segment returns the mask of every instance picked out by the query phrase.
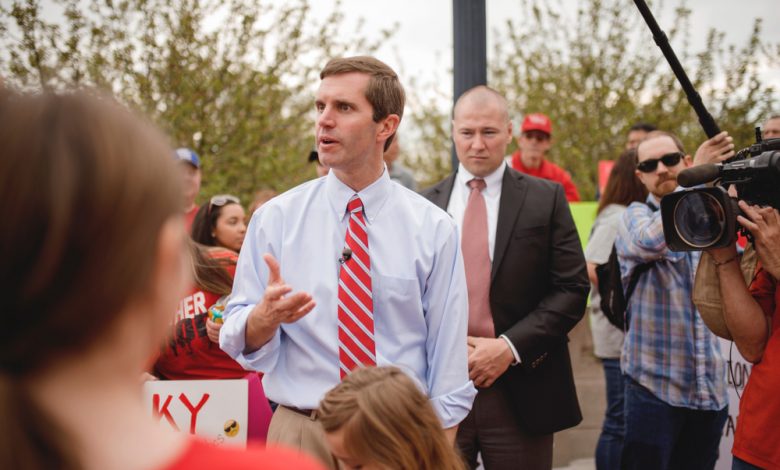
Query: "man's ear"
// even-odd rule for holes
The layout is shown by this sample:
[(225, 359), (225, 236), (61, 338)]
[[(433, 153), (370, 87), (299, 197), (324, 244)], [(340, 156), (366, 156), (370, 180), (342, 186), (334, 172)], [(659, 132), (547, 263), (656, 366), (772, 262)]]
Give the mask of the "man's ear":
[(683, 158), (683, 161), (686, 167), (691, 167), (693, 164), (693, 159), (690, 155), (686, 154)]
[(388, 114), (380, 123), (380, 129), (377, 135), (378, 140), (386, 140), (396, 132), (398, 128), (400, 121), (400, 117), (395, 114)]
[(513, 128), (513, 124), (511, 120), (509, 120), (507, 126), (507, 145), (508, 145), (512, 142), (513, 134), (512, 135)]

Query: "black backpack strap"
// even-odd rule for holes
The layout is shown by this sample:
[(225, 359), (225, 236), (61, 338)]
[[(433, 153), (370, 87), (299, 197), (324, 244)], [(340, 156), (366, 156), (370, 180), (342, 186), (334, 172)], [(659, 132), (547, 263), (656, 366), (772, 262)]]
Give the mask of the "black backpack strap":
[[(651, 262), (637, 265), (631, 275), (624, 298), (625, 298), (626, 312), (628, 309), (629, 301), (633, 293), (641, 275), (648, 271), (656, 262), (651, 260)], [(653, 212), (660, 210), (653, 202), (645, 202)]]
[(629, 284), (625, 293), (625, 304), (623, 328), (624, 332), (627, 332), (629, 323), (628, 315), (630, 299), (642, 274), (648, 271), (655, 263), (655, 261), (654, 261), (636, 266), (630, 277)]

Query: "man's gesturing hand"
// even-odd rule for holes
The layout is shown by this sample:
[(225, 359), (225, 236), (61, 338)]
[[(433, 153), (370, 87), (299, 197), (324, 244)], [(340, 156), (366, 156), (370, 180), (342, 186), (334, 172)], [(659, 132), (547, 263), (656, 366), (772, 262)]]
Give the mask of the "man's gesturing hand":
[(280, 266), (277, 260), (267, 252), (263, 257), (269, 269), (268, 283), (262, 300), (251, 311), (247, 320), (246, 334), (245, 341), (246, 345), (245, 352), (252, 352), (258, 349), (270, 340), (281, 323), (293, 323), (311, 311), (316, 305), (311, 295), (305, 292), (299, 292), (289, 295), (293, 288), (286, 284), (280, 274)]

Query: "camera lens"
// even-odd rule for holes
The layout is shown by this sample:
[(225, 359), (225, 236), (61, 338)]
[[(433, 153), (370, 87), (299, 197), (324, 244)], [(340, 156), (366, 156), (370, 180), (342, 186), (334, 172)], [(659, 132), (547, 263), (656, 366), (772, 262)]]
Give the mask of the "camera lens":
[(719, 201), (713, 195), (703, 192), (692, 192), (687, 194), (678, 201), (674, 210), (674, 224), (678, 235), (684, 242), (698, 249), (705, 249), (717, 243), (723, 235), (727, 225), (724, 209)]

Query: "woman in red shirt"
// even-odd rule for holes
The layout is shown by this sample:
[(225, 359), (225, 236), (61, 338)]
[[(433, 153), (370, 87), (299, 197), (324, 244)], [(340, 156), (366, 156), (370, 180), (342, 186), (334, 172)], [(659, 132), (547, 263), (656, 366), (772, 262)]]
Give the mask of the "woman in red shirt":
[(198, 379), (235, 379), (244, 377), (248, 372), (219, 348), (218, 341), (219, 324), (210, 320), (208, 312), (210, 308), (224, 304), (231, 290), (237, 258), (236, 253), (225, 249), (206, 247), (190, 241), (191, 264), (194, 281), (193, 286), (179, 303), (174, 321), (170, 338), (166, 341), (159, 357), (154, 366), (154, 374), (162, 379), (175, 380)]
[(733, 469), (743, 470), (760, 468), (780, 469), (780, 454), (778, 424), (780, 420), (780, 317), (780, 290), (777, 283), (780, 278), (780, 214), (775, 208), (751, 206), (740, 200), (739, 207), (745, 215), (737, 218), (738, 222), (752, 233), (759, 262), (759, 267), (751, 285), (747, 287), (740, 269), (735, 246), (711, 250), (717, 269), (720, 285), (725, 323), (734, 341), (743, 357), (754, 364), (740, 403), (733, 448)]
[(190, 284), (179, 178), (165, 137), (106, 96), (99, 99), (83, 93), (21, 95), (0, 89), (0, 210), (6, 230), (0, 230), (0, 284), (2, 288), (4, 328), (0, 329), (0, 411), (6, 431), (0, 442), (0, 468), (49, 469), (194, 469), (217, 468), (314, 469), (319, 467), (309, 459), (292, 452), (276, 449), (246, 451), (215, 447), (160, 425), (144, 402), (139, 378), (149, 359), (169, 332), (172, 312)]

